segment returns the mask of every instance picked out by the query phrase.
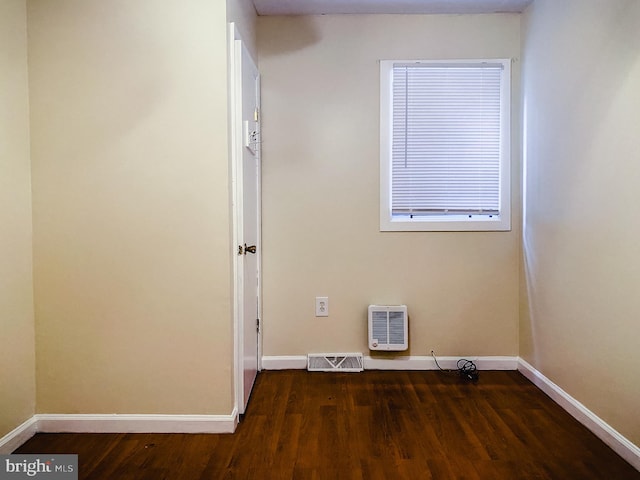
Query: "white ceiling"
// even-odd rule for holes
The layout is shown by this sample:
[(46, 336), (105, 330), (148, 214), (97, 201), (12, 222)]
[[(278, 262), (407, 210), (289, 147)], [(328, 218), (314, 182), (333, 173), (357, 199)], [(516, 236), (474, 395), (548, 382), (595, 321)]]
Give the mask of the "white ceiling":
[(326, 14), (469, 14), (507, 12), (522, 12), (532, 0), (253, 0), (257, 11), (259, 15), (303, 15)]

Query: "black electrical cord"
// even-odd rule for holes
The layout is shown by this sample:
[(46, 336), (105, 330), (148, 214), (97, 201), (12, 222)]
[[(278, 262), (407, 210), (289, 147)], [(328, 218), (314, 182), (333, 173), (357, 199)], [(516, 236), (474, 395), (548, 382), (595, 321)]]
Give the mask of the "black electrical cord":
[(465, 359), (459, 359), (457, 362), (457, 370), (446, 370), (442, 368), (439, 364), (435, 355), (434, 351), (432, 349), (431, 354), (435, 362), (437, 367), (444, 372), (457, 374), (463, 379), (475, 382), (479, 380), (479, 373), (477, 367), (473, 361)]

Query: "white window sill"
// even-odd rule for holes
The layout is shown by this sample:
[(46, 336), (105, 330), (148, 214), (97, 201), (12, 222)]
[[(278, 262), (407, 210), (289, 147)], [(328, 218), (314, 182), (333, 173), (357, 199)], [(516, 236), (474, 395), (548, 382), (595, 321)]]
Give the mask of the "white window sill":
[(396, 215), (392, 218), (380, 218), (380, 231), (423, 231), (427, 232), (432, 231), (436, 232), (459, 231), (511, 231), (510, 219), (509, 216), (503, 215), (490, 216), (482, 215), (475, 215), (471, 216), (465, 215), (438, 216), (424, 217), (414, 217), (412, 218), (408, 215)]

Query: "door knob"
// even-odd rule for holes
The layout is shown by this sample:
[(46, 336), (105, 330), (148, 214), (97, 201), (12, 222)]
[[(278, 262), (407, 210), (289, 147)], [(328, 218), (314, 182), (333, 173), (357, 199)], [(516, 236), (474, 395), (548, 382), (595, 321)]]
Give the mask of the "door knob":
[(254, 254), (256, 253), (256, 245), (247, 246), (246, 242), (244, 245), (244, 253), (246, 256), (247, 252)]

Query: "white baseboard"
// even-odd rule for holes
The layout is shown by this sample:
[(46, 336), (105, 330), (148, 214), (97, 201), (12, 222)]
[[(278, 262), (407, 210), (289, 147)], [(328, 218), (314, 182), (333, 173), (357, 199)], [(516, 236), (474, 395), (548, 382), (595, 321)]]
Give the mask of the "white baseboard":
[(49, 433), (71, 432), (76, 433), (233, 433), (238, 423), (238, 416), (236, 410), (230, 415), (173, 415), (117, 414), (105, 415), (83, 414), (39, 414), (35, 416), (37, 423), (37, 431)]
[[(438, 368), (432, 356), (401, 356), (392, 358), (364, 356), (364, 368), (376, 370), (437, 370)], [(307, 369), (307, 356), (262, 356), (262, 366), (264, 370)], [(487, 356), (483, 357), (469, 357), (476, 365), (479, 370), (516, 370), (518, 365), (518, 357), (502, 356)], [(443, 369), (456, 369), (459, 357), (438, 357), (438, 362)]]
[(134, 414), (37, 414), (0, 439), (0, 454), (9, 454), (37, 433), (171, 433), (233, 433), (238, 425), (239, 418), (236, 409), (229, 415), (156, 415)]
[(307, 358), (306, 354), (301, 356), (262, 356), (262, 369), (267, 370), (277, 370), (300, 369), (307, 369)]
[(0, 454), (10, 454), (30, 438), (37, 432), (37, 422), (35, 416), (27, 420), (10, 432), (0, 438)]
[(518, 362), (518, 370), (535, 385), (577, 420), (591, 431), (606, 444), (635, 468), (640, 471), (640, 448), (626, 438), (595, 414), (527, 362), (520, 358)]
[[(391, 358), (364, 356), (364, 368), (371, 370), (439, 370), (432, 356), (403, 356)], [(518, 363), (518, 357), (498, 356), (488, 356), (484, 357), (467, 357), (465, 358), (474, 362), (478, 370), (516, 370)], [(438, 363), (442, 369), (449, 370), (454, 370), (458, 368), (458, 362), (462, 357), (437, 357)]]

